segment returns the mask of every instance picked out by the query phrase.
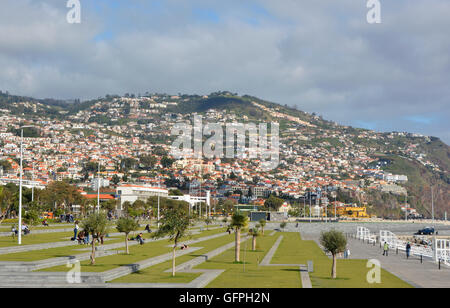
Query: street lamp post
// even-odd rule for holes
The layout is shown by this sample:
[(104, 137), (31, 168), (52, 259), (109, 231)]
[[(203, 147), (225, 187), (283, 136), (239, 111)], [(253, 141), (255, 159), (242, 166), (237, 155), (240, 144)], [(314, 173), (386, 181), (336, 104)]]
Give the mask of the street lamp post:
[(34, 181), (35, 175), (34, 176), (35, 169), (34, 167), (35, 165), (33, 161), (33, 165), (32, 178), (32, 203), (34, 200)]
[(19, 191), (19, 208), (18, 237), (18, 244), (21, 245), (21, 240), (22, 240), (21, 236), (22, 230), (22, 193), (23, 163), (23, 127), (21, 130), (20, 156), (20, 172)]
[(434, 198), (433, 191), (433, 187), (431, 187), (432, 204), (432, 221), (434, 224)]
[(22, 241), (21, 233), (22, 231), (22, 196), (23, 176), (23, 130), (24, 128), (33, 127), (31, 126), (22, 126), (21, 128), (21, 132), (20, 153), (20, 169), (19, 190), (19, 212), (18, 225), (19, 223), (18, 230), (18, 244), (21, 245)]
[(97, 211), (99, 214), (100, 208), (100, 161), (99, 159), (98, 165), (98, 169), (97, 186), (98, 186), (97, 189), (98, 194), (97, 195)]

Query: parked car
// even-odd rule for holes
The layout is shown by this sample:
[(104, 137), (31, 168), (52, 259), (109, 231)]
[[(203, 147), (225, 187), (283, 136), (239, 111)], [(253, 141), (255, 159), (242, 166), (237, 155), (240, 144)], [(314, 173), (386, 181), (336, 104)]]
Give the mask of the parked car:
[(425, 227), (424, 229), (418, 230), (417, 235), (431, 235), (435, 233), (435, 231), (434, 227)]

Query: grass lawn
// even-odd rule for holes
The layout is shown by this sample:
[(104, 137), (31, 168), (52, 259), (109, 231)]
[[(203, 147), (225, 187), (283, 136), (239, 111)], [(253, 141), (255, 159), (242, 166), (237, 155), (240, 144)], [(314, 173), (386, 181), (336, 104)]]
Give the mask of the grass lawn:
[[(172, 259), (165, 262), (119, 278), (112, 281), (111, 283), (188, 283), (202, 274), (199, 273), (176, 273), (176, 277), (172, 277), (172, 273), (166, 272), (165, 271), (172, 268)], [(176, 258), (176, 266), (193, 259), (198, 256), (230, 243), (234, 241), (234, 234), (228, 235), (227, 233), (225, 236), (201, 242), (191, 245), (193, 247), (203, 247), (203, 248), (186, 255)], [(165, 253), (171, 252), (171, 249), (166, 248)]]
[(195, 268), (210, 269), (225, 269), (225, 272), (210, 283), (207, 287), (212, 288), (300, 288), (301, 284), (299, 268), (286, 266), (258, 266), (258, 265), (273, 245), (281, 233), (277, 233), (273, 236), (268, 236), (267, 234), (263, 237), (258, 237), (256, 251), (251, 251), (251, 239), (241, 244), (241, 261), (245, 261), (245, 271), (244, 264), (234, 264), (234, 248), (228, 250), (224, 253)]
[[(66, 239), (73, 236), (73, 232), (57, 232), (53, 233), (33, 234), (33, 230), (31, 230), (31, 233), (27, 235), (22, 235), (22, 246), (24, 245), (39, 244), (53, 242), (69, 241), (71, 239)], [(17, 241), (17, 237), (13, 238), (11, 235), (6, 237), (0, 237), (0, 247), (7, 247), (18, 246)]]
[(332, 261), (320, 248), (314, 241), (302, 241), (298, 233), (283, 233), (284, 237), (279, 247), (272, 260), (272, 263), (302, 264), (307, 264), (307, 260), (313, 260), (314, 264), (314, 272), (310, 274), (311, 281), (313, 287), (324, 288), (400, 288), (411, 287), (410, 285), (384, 269), (381, 270), (381, 284), (369, 284), (366, 280), (366, 276), (369, 270), (366, 266), (367, 260), (349, 259), (337, 259), (337, 279), (330, 279), (331, 271)]
[[(121, 266), (161, 255), (166, 253), (171, 252), (171, 248), (166, 246), (171, 244), (167, 239), (154, 242), (149, 242), (143, 245), (135, 245), (129, 247), (129, 256), (124, 253), (115, 255), (96, 258), (96, 265), (90, 265), (90, 260), (80, 262), (82, 272), (102, 272)], [(205, 231), (200, 234), (191, 235), (193, 236), (189, 239), (195, 239), (224, 232), (226, 229), (213, 230)], [(66, 266), (58, 266), (39, 270), (42, 271), (67, 271)], [(192, 245), (203, 247), (203, 242)], [(149, 238), (150, 234), (144, 234), (144, 239)], [(211, 241), (218, 241), (222, 238), (212, 239)], [(122, 242), (124, 242), (124, 235), (122, 238)], [(118, 250), (124, 250), (124, 247)]]

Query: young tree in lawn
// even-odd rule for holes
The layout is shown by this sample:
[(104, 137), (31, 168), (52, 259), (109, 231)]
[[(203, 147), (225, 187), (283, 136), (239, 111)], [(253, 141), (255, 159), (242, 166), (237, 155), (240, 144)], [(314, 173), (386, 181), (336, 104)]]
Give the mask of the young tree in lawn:
[(255, 227), (249, 230), (249, 233), (252, 237), (252, 250), (255, 251), (256, 249), (256, 238), (262, 235), (262, 233), (260, 229), (261, 226), (258, 223)]
[(184, 208), (180, 207), (167, 207), (162, 212), (162, 217), (159, 222), (160, 222), (160, 227), (153, 237), (160, 238), (165, 236), (169, 236), (169, 240), (175, 242), (172, 250), (172, 276), (175, 276), (175, 265), (176, 249), (181, 238), (185, 237), (189, 235), (188, 229), (190, 225), (190, 218), (188, 214)]
[(24, 221), (27, 225), (32, 226), (36, 226), (39, 224), (40, 220), (40, 214), (38, 210), (36, 209), (30, 209), (32, 210), (28, 210), (23, 216)]
[(347, 244), (347, 240), (343, 233), (335, 230), (330, 231), (321, 233), (320, 240), (321, 245), (325, 248), (326, 251), (332, 254), (332, 260), (333, 258), (331, 275), (333, 279), (336, 278), (337, 273), (336, 272), (336, 265), (337, 261), (336, 258), (337, 254), (343, 252), (345, 249)]
[(209, 230), (209, 224), (213, 223), (212, 222), (212, 219), (208, 217), (208, 218), (205, 219), (205, 223), (207, 227), (207, 230)]
[(119, 232), (124, 233), (125, 233), (126, 255), (127, 254), (129, 254), (128, 239), (129, 233), (135, 231), (139, 228), (139, 223), (133, 219), (131, 218), (130, 218), (123, 217), (118, 220), (116, 228)]
[(282, 222), (281, 224), (280, 222), (280, 228), (284, 231), (285, 226), (286, 228), (287, 223), (286, 222)]
[(94, 212), (84, 220), (83, 220), (81, 225), (84, 231), (92, 235), (92, 251), (90, 259), (91, 259), (91, 265), (95, 264), (95, 237), (100, 240), (100, 237), (105, 235), (107, 230), (107, 219), (106, 215), (102, 213)]
[(260, 221), (259, 219), (259, 224), (261, 227), (261, 233), (263, 237), (264, 235), (264, 228), (266, 224), (266, 220), (265, 219), (261, 219)]
[(240, 245), (241, 231), (246, 228), (247, 228), (248, 224), (248, 217), (238, 212), (235, 212), (232, 217), (231, 224), (230, 222), (230, 227), (234, 229), (235, 231), (235, 262), (240, 262)]

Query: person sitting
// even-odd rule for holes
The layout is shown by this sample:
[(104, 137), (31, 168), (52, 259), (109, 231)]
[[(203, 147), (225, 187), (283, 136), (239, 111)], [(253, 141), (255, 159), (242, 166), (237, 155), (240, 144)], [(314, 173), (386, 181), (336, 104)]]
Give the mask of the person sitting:
[(84, 231), (81, 231), (78, 235), (77, 240), (79, 245), (80, 244), (81, 244), (85, 242), (85, 238)]
[(149, 234), (150, 233), (153, 231), (150, 229), (150, 225), (148, 223), (145, 228), (145, 232), (146, 230)]
[(26, 235), (30, 233), (30, 231), (27, 225), (23, 225), (22, 228), (22, 232), (23, 230), (24, 235)]
[(46, 219), (45, 218), (42, 222), (42, 225), (45, 226), (49, 226), (49, 224), (48, 224)]
[(142, 235), (144, 234), (140, 233), (136, 238), (136, 240), (141, 244), (139, 245), (143, 245), (144, 243), (144, 241)]
[(88, 245), (89, 243), (89, 233), (85, 231), (83, 231), (85, 235), (84, 240), (84, 244)]
[(181, 246), (181, 250), (184, 250), (189, 248), (190, 247), (185, 244), (184, 244)]

